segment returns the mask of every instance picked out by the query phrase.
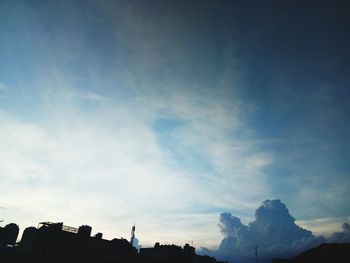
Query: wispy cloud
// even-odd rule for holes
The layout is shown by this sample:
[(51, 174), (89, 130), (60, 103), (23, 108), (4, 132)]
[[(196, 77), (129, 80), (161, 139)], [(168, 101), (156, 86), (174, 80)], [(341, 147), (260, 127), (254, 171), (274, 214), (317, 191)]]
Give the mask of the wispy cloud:
[(309, 220), (297, 220), (296, 223), (304, 228), (312, 230), (312, 232), (318, 235), (322, 235), (327, 237), (331, 235), (335, 230), (339, 228), (339, 226), (345, 222), (349, 222), (350, 221), (350, 217), (331, 217), (329, 218), (321, 218)]
[[(192, 54), (186, 46), (191, 43), (190, 36), (182, 32), (183, 24), (169, 31), (169, 26), (155, 19), (145, 24), (150, 15), (135, 13), (141, 11), (127, 6), (117, 16), (102, 4), (95, 4), (104, 14), (104, 19), (80, 13), (83, 24), (77, 23), (75, 4), (59, 6), (63, 14), (51, 16), (43, 15), (52, 12), (53, 4), (42, 5), (39, 10), (33, 10), (24, 4), (20, 7), (24, 21), (35, 16), (31, 23), (34, 29), (29, 30), (25, 42), (28, 47), (39, 45), (36, 56), (43, 59), (28, 58), (31, 75), (14, 85), (22, 92), (23, 98), (30, 95), (31, 100), (21, 100), (21, 108), (37, 106), (41, 110), (34, 112), (41, 118), (30, 117), (4, 110), (0, 116), (0, 147), (5, 150), (0, 151), (0, 172), (3, 200), (9, 208), (8, 214), (23, 227), (44, 220), (58, 220), (74, 225), (85, 223), (91, 224), (111, 238), (115, 235), (128, 236), (130, 225), (134, 219), (140, 224), (137, 235), (142, 245), (159, 240), (179, 242), (198, 241), (200, 245), (212, 246), (219, 237), (216, 232), (203, 233), (198, 225), (203, 224), (207, 228), (216, 226), (215, 217), (224, 207), (234, 207), (241, 211), (265, 197), (269, 191), (263, 170), (273, 162), (273, 154), (254, 144), (255, 139), (244, 135), (247, 128), (241, 118), (241, 98), (235, 90), (239, 88), (232, 70), (236, 63), (229, 46), (223, 71), (208, 83), (207, 75), (216, 70), (211, 63), (214, 50), (211, 46), (205, 48), (213, 53), (203, 56), (202, 52)], [(172, 151), (165, 147), (159, 133), (152, 125), (161, 118), (171, 118), (184, 124), (165, 136), (172, 137)], [(86, 40), (87, 36), (104, 38), (114, 45), (102, 47), (94, 47)], [(107, 23), (111, 27), (103, 35), (91, 30), (98, 23)], [(170, 48), (162, 32), (172, 39), (181, 38), (176, 48)], [(42, 28), (44, 23), (56, 33), (52, 36)], [(200, 65), (194, 65), (193, 61), (200, 58)], [(177, 23), (178, 19), (172, 16), (171, 22)], [(71, 19), (73, 25), (67, 25), (67, 19)], [(157, 30), (152, 24), (162, 26)], [(192, 219), (199, 224), (194, 226)], [(210, 71), (204, 74), (202, 70)]]
[(0, 82), (0, 94), (7, 91), (8, 89), (8, 87), (4, 84)]
[[(206, 225), (216, 226), (214, 217), (222, 207), (235, 206), (239, 209), (252, 204), (244, 199), (248, 194), (246, 189), (234, 186), (242, 181), (249, 183), (249, 191), (256, 193), (260, 190), (259, 198), (263, 193), (263, 178), (255, 179), (260, 176), (260, 169), (271, 161), (269, 154), (256, 152), (254, 148), (249, 148), (250, 141), (237, 143), (229, 135), (232, 130), (239, 129), (238, 113), (229, 105), (217, 105), (216, 98), (212, 100), (200, 96), (196, 99), (178, 92), (176, 97), (141, 95), (130, 100), (117, 98), (101, 99), (98, 105), (87, 111), (83, 111), (84, 106), (77, 99), (85, 96), (70, 96), (76, 94), (75, 88), (62, 77), (54, 84), (63, 89), (52, 92), (43, 91), (40, 96), (47, 117), (44, 121), (38, 122), (23, 121), (18, 117), (3, 113), (1, 117), (0, 141), (2, 148), (9, 151), (1, 151), (0, 158), (2, 164), (0, 173), (2, 180), (4, 199), (11, 209), (13, 217), (22, 225), (30, 225), (42, 220), (63, 220), (71, 224), (91, 223), (98, 228), (106, 231), (106, 237), (113, 237), (113, 234), (128, 235), (130, 222), (135, 220), (150, 223), (137, 235), (143, 244), (152, 243), (152, 238), (170, 242), (170, 235), (174, 235), (174, 241), (183, 242), (196, 238), (201, 241), (200, 245), (213, 246), (213, 240), (218, 238), (216, 233), (199, 235), (188, 216), (196, 207), (198, 215), (210, 209), (204, 221)], [(178, 129), (174, 135), (177, 151), (188, 160), (187, 166), (182, 166), (180, 162), (169, 157), (159, 141), (157, 133), (150, 123), (165, 116), (174, 117), (184, 122), (185, 126)], [(212, 166), (212, 171), (201, 174), (192, 163), (192, 155), (196, 153), (201, 153), (204, 164)], [(170, 225), (176, 222), (175, 231), (165, 227), (164, 221), (168, 221)], [(79, 222), (82, 214), (89, 222)], [(232, 173), (232, 166), (235, 162), (236, 173)], [(178, 217), (188, 218), (181, 222)], [(224, 159), (231, 164), (226, 166)], [(192, 239), (187, 233), (193, 234)], [(14, 186), (17, 191), (13, 193)]]
[[(242, 77), (243, 64), (236, 54), (239, 39), (232, 38), (231, 28), (224, 29), (227, 21), (216, 18), (215, 26), (207, 19), (211, 11), (205, 7), (196, 7), (197, 17), (177, 6), (177, 11), (165, 4), (147, 5), (130, 2), (93, 1), (88, 4), (51, 1), (33, 8), (30, 3), (8, 2), (0, 12), (6, 18), (0, 26), (8, 37), (0, 43), (3, 57), (8, 61), (0, 89), (0, 95), (10, 93), (8, 97), (1, 96), (0, 113), (0, 162), (1, 196), (6, 206), (6, 213), (23, 226), (47, 219), (65, 221), (73, 226), (88, 222), (111, 238), (115, 235), (128, 236), (130, 226), (135, 218), (139, 225), (137, 236), (142, 244), (159, 240), (169, 241), (171, 234), (178, 242), (188, 242), (191, 235), (204, 242), (198, 245), (213, 246), (219, 239), (217, 232), (204, 233), (198, 225), (203, 224), (206, 229), (216, 227), (216, 214), (229, 209), (247, 220), (256, 203), (268, 197), (279, 195), (290, 202), (293, 210), (304, 220), (323, 217), (330, 211), (340, 212), (339, 206), (331, 205), (343, 199), (349, 184), (342, 171), (333, 171), (338, 165), (330, 161), (339, 149), (346, 153), (347, 148), (333, 147), (332, 127), (336, 127), (339, 112), (332, 110), (329, 95), (335, 87), (324, 87), (319, 95), (317, 86), (311, 93), (300, 95), (289, 82), (289, 78), (276, 84), (266, 93), (272, 95), (274, 102), (246, 99), (250, 89), (256, 89), (258, 95), (265, 93)], [(303, 212), (305, 203), (309, 204), (307, 212), (313, 212), (309, 217)], [(319, 197), (326, 201), (322, 208), (318, 207)], [(328, 175), (334, 175), (345, 183), (340, 184)], [(265, 129), (270, 131), (271, 136), (263, 136)], [(323, 135), (328, 143), (320, 143)], [(255, 121), (248, 118), (252, 115), (257, 116)], [(326, 163), (327, 170), (319, 162)], [(272, 108), (266, 110), (265, 104)]]

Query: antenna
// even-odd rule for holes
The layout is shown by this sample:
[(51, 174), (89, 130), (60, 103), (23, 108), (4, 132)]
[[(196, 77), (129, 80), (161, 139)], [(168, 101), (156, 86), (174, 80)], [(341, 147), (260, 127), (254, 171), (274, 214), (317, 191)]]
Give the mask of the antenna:
[(131, 234), (130, 243), (132, 247), (133, 245), (133, 244), (135, 236), (135, 231), (136, 227), (135, 226), (135, 221), (132, 227)]

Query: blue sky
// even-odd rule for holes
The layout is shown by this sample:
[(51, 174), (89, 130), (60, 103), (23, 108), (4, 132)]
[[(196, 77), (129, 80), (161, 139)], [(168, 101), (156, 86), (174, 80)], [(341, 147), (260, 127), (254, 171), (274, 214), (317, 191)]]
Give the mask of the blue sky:
[(91, 224), (96, 232), (104, 232), (106, 237), (128, 237), (132, 223), (136, 220), (138, 238), (143, 245), (151, 245), (156, 241), (182, 244), (191, 241), (197, 246), (216, 247), (222, 238), (216, 226), (221, 212), (229, 211), (248, 222), (253, 217), (254, 209), (266, 198), (280, 198), (300, 224), (317, 233), (330, 233), (350, 218), (349, 201), (350, 126), (349, 121), (349, 21), (346, 17), (346, 2), (312, 1), (305, 5), (302, 1), (254, 1), (250, 3), (222, 1), (47, 1), (1, 1), (0, 6), (0, 192), (1, 218), (19, 223), (21, 228), (46, 220), (63, 221), (69, 225)]

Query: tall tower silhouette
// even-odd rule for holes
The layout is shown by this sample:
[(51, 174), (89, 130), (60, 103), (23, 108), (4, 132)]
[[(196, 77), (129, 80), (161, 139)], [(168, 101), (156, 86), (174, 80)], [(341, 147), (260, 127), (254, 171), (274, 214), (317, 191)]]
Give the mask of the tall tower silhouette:
[(133, 244), (135, 236), (135, 231), (136, 227), (135, 226), (135, 222), (134, 225), (132, 227), (131, 234), (130, 243), (133, 247)]

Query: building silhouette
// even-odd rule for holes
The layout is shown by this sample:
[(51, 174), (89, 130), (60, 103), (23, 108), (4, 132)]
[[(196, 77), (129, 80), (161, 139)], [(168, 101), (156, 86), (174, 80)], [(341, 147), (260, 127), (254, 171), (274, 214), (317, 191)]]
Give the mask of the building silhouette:
[(72, 227), (64, 226), (63, 223), (59, 223), (43, 222), (38, 229), (32, 227), (25, 230), (19, 247), (26, 253), (30, 254), (41, 260), (54, 263), (63, 262), (137, 262), (138, 257), (137, 252), (126, 239), (119, 239), (107, 240), (103, 239), (101, 232), (91, 237), (91, 227), (87, 225), (82, 225), (77, 229)]
[(140, 255), (148, 262), (192, 262), (189, 260), (191, 260), (194, 254), (194, 252), (185, 254), (183, 248), (179, 246), (173, 245), (161, 245), (157, 242), (154, 246), (153, 248), (141, 248), (140, 251)]
[[(162, 245), (157, 242), (154, 247), (148, 248), (141, 248), (139, 252), (132, 246), (131, 241), (122, 238), (109, 240), (103, 239), (103, 233), (98, 233), (93, 236), (91, 234), (92, 230), (91, 226), (83, 225), (77, 228), (64, 225), (63, 223), (42, 222), (36, 227), (29, 227), (24, 230), (20, 243), (16, 243), (19, 231), (19, 227), (13, 223), (9, 224), (4, 227), (0, 227), (0, 262), (23, 263), (114, 263), (221, 263), (213, 257), (197, 255), (194, 247), (187, 244), (183, 247), (175, 245)], [(350, 262), (350, 243), (345, 243), (331, 244), (327, 243), (306, 251), (295, 257), (290, 259), (273, 259), (273, 263), (307, 263), (311, 262), (324, 263), (346, 263)]]
[(16, 242), (18, 236), (19, 230), (19, 228), (17, 224), (12, 223), (7, 225), (3, 228), (4, 227), (0, 227), (0, 247), (14, 246)]
[(29, 227), (24, 230), (21, 241), (17, 244), (18, 226), (13, 223), (1, 229), (0, 236), (0, 241), (3, 245), (3, 249), (0, 248), (0, 262), (23, 263), (96, 263), (199, 263), (217, 263), (214, 257), (196, 255), (195, 248), (187, 244), (183, 247), (172, 245), (161, 245), (158, 243), (152, 248), (141, 248), (139, 253), (128, 240), (122, 238), (109, 240), (103, 239), (103, 234), (101, 233), (91, 236), (92, 228), (87, 225), (83, 225), (78, 228), (67, 226), (62, 223), (42, 222), (36, 227)]
[(140, 248), (140, 254), (146, 262), (159, 263), (163, 263), (167, 262), (172, 263), (190, 263), (194, 262), (199, 263), (220, 263), (213, 257), (196, 255), (195, 248), (186, 243), (184, 247), (173, 245), (160, 245), (157, 241), (153, 248)]

